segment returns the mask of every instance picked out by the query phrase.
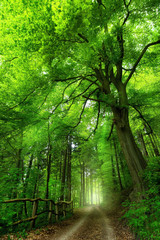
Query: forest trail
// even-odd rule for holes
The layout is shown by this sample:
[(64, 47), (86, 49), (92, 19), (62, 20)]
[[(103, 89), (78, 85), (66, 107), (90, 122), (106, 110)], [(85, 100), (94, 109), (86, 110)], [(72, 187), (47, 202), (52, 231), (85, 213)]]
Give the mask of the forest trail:
[[(29, 232), (25, 240), (83, 240), (135, 240), (135, 239), (123, 222), (118, 219), (121, 217), (121, 212), (119, 208), (115, 209), (104, 209), (97, 206), (89, 206), (83, 208), (75, 209), (73, 216), (67, 219), (57, 223), (52, 224), (42, 228), (33, 230)], [(20, 239), (13, 235), (9, 239), (16, 240)], [(8, 239), (7, 235), (2, 238), (2, 240), (6, 240)]]
[(133, 240), (135, 239), (129, 231), (129, 230), (119, 219), (120, 215), (119, 215), (117, 210), (113, 211), (112, 210), (108, 211), (104, 210), (97, 206), (89, 206), (91, 207), (86, 207), (74, 210), (74, 215), (70, 218), (61, 222), (47, 226), (40, 230), (34, 230), (30, 232), (26, 240), (83, 240)]
[(108, 219), (99, 207), (93, 206), (95, 207), (91, 207), (85, 208), (85, 211), (83, 211), (83, 214), (79, 220), (75, 223), (68, 229), (58, 237), (54, 236), (49, 240), (56, 240), (54, 239), (61, 240), (78, 240), (82, 239), (99, 240), (116, 240), (113, 228), (111, 227), (109, 219)]

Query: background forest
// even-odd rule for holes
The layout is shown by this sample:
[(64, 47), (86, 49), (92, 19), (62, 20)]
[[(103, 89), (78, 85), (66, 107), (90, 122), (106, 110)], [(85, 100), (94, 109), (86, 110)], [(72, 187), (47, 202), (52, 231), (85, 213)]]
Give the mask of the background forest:
[[(160, 89), (160, 7), (159, 0), (103, 0), (103, 2), (94, 0), (60, 0), (3, 0), (0, 4), (0, 134), (0, 230), (4, 231), (6, 226), (31, 214), (31, 206), (26, 207), (19, 204), (13, 204), (8, 207), (1, 202), (9, 199), (24, 198), (41, 198), (70, 201), (72, 198), (75, 208), (91, 204), (107, 204), (110, 199), (118, 197), (122, 201), (129, 199), (125, 204), (128, 210), (125, 215), (128, 223), (141, 239), (160, 239), (160, 193), (160, 148)], [(45, 203), (41, 208), (46, 208)], [(42, 216), (39, 222), (43, 220)]]

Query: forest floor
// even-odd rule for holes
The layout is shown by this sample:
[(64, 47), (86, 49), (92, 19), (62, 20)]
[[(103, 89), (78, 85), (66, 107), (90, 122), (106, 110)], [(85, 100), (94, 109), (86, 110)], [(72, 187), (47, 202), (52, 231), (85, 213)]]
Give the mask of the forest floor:
[[(74, 210), (74, 215), (70, 218), (61, 222), (55, 224), (49, 225), (43, 228), (30, 231), (27, 236), (26, 240), (83, 240), (135, 240), (135, 239), (123, 221), (119, 219), (121, 216), (121, 210), (109, 210), (103, 209), (97, 206), (93, 206)], [(12, 235), (10, 235), (10, 239), (18, 240), (19, 239)], [(7, 235), (1, 239), (4, 240), (8, 240)], [(24, 238), (20, 238), (21, 240)]]

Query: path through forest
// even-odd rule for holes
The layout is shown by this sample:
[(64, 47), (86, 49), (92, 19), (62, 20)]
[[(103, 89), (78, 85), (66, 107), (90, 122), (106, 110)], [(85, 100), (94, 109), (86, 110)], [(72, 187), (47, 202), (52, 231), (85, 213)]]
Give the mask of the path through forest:
[(80, 209), (76, 210), (74, 215), (71, 218), (56, 224), (51, 225), (46, 228), (42, 229), (37, 235), (35, 231), (31, 232), (27, 238), (27, 240), (83, 240), (122, 240), (134, 240), (134, 238), (127, 228), (118, 220), (119, 216), (116, 211), (108, 213), (104, 210), (97, 206), (91, 206)]
[(84, 215), (70, 228), (62, 234), (57, 238), (54, 237), (50, 239), (53, 240), (55, 239), (60, 240), (78, 240), (83, 239), (100, 240), (102, 239), (107, 240), (114, 240), (116, 239), (114, 233), (114, 231), (109, 222), (109, 220), (105, 215), (100, 208), (96, 207), (87, 207), (83, 213)]
[[(27, 238), (24, 240), (83, 240), (135, 240), (135, 239), (123, 222), (120, 220), (121, 212), (119, 208), (113, 210), (110, 208), (109, 210), (101, 208), (97, 206), (90, 206), (82, 208), (74, 209), (74, 214), (71, 218), (64, 220), (60, 222), (49, 225), (40, 229), (36, 229), (29, 232)], [(16, 240), (20, 239), (14, 235), (10, 235), (10, 239)], [(8, 239), (7, 235), (3, 237), (2, 236), (2, 240), (6, 240)]]

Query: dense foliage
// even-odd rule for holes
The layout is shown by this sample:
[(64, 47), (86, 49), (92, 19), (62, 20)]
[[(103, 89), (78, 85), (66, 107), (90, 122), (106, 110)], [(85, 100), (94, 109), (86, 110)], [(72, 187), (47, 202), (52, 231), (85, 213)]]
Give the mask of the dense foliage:
[[(0, 147), (0, 175), (1, 179), (0, 196), (0, 202), (10, 199), (21, 198), (47, 198), (56, 201), (73, 199), (75, 207), (91, 204), (107, 203), (110, 192), (119, 192), (135, 200), (130, 203), (130, 210), (126, 214), (130, 225), (140, 238), (144, 239), (149, 235), (151, 239), (156, 239), (159, 234), (159, 211), (157, 211), (160, 202), (159, 195), (159, 143), (160, 137), (159, 118), (160, 96), (159, 85), (160, 70), (159, 66), (160, 38), (159, 0), (105, 0), (101, 1), (93, 0), (58, 0), (4, 0), (0, 5), (0, 26), (1, 30), (0, 41)], [(12, 223), (32, 215), (32, 205), (15, 204), (7, 205), (3, 203), (0, 206), (0, 230), (5, 231), (11, 230)], [(49, 207), (45, 204), (41, 204), (41, 211)], [(136, 196), (138, 190), (141, 197)]]

